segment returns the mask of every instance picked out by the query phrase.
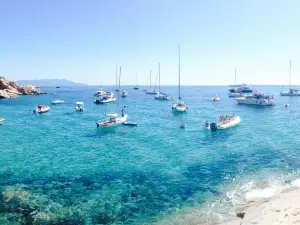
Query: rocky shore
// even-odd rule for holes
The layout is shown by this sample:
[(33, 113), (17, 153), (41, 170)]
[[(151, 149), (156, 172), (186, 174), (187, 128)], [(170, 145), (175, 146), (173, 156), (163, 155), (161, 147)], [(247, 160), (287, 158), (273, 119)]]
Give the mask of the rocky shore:
[(19, 85), (14, 82), (10, 81), (9, 80), (5, 78), (0, 76), (0, 99), (3, 98), (12, 98), (16, 97), (20, 95), (38, 95), (45, 94), (35, 87), (33, 86), (27, 86)]

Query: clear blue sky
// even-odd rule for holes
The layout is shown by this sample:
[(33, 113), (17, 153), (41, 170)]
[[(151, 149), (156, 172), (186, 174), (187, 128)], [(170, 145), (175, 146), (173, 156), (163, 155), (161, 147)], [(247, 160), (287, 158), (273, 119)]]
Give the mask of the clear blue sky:
[(53, 0), (49, 1), (33, 0), (1, 0), (0, 5), (0, 74), (13, 80), (26, 79), (63, 78), (90, 84), (115, 84), (115, 65), (122, 66), (123, 74), (122, 84), (135, 84), (135, 73), (139, 73), (139, 84), (145, 84), (151, 68), (155, 75), (157, 72), (157, 63), (161, 62), (161, 84), (177, 84), (177, 45), (181, 44), (182, 84), (226, 84), (234, 82), (234, 68), (237, 68), (238, 81), (253, 84), (280, 84), (288, 82), (289, 59), (292, 59), (292, 82), (300, 85), (300, 0), (253, 0), (249, 1), (237, 0), (205, 0), (125, 0), (89, 0), (85, 1), (69, 0)]

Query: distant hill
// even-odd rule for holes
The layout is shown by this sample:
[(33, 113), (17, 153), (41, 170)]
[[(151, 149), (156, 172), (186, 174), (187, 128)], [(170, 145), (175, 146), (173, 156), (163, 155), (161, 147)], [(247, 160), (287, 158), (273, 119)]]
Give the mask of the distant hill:
[(15, 82), (22, 85), (29, 85), (45, 87), (60, 86), (87, 86), (87, 84), (79, 83), (78, 83), (64, 79), (43, 79), (39, 80), (20, 80)]

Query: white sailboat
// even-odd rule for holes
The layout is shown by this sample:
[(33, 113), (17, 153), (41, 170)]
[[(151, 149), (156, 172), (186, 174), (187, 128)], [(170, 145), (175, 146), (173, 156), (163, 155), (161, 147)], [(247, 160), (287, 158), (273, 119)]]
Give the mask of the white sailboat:
[(298, 89), (291, 89), (291, 61), (290, 59), (290, 64), (289, 79), (289, 91), (284, 91), (280, 92), (280, 95), (283, 96), (300, 96), (300, 90)]
[(146, 94), (155, 95), (159, 92), (156, 91), (156, 87), (155, 86), (152, 90), (151, 82), (152, 78), (151, 77), (151, 69), (150, 71), (150, 89), (146, 91)]
[(157, 100), (170, 100), (170, 96), (166, 94), (161, 92), (160, 89), (160, 62), (158, 65), (159, 79), (159, 89), (158, 94), (157, 94), (153, 97)]
[(188, 108), (187, 106), (181, 98), (180, 91), (181, 88), (180, 83), (180, 44), (179, 46), (179, 68), (178, 66), (179, 80), (178, 91), (179, 97), (177, 103), (175, 103), (172, 107), (173, 112), (186, 112)]
[[(106, 114), (106, 116), (110, 117), (109, 120), (99, 121), (96, 124), (98, 129), (99, 128), (112, 128), (117, 127), (121, 125), (128, 120), (128, 116), (129, 115), (125, 114), (125, 110), (123, 107), (121, 115), (117, 114), (119, 113), (114, 113)], [(119, 109), (119, 99), (120, 92), (118, 92), (118, 97), (117, 112)], [(120, 84), (121, 70), (121, 66), (120, 68), (119, 83), (119, 87), (118, 87), (120, 90)]]

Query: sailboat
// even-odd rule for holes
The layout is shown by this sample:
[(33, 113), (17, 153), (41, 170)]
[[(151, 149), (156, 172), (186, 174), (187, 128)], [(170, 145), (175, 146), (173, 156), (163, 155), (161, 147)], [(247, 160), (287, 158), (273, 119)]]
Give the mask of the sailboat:
[(284, 91), (279, 93), (281, 94), (279, 95), (284, 96), (300, 96), (300, 90), (298, 89), (291, 89), (291, 61), (290, 59), (290, 64), (289, 79), (289, 91), (285, 92)]
[[(129, 115), (125, 114), (125, 105), (124, 108), (122, 110), (121, 116), (117, 113), (106, 114), (106, 116), (110, 117), (109, 120), (101, 121), (96, 122), (97, 128), (112, 128), (117, 127), (121, 125), (125, 122), (127, 121), (128, 116)], [(119, 110), (119, 106), (120, 92), (118, 92), (118, 98), (117, 111)], [(121, 72), (121, 68), (120, 66), (119, 84), (119, 91), (120, 89), (120, 82)]]
[(136, 84), (134, 88), (134, 90), (138, 90), (139, 89), (138, 84), (138, 75), (136, 73)]
[(120, 86), (118, 89), (118, 80), (117, 69), (117, 65), (116, 67), (116, 87), (115, 91), (118, 92), (120, 91)]
[(166, 94), (161, 92), (160, 89), (160, 62), (158, 65), (159, 80), (159, 90), (158, 94), (157, 94), (153, 97), (157, 100), (170, 100), (170, 96)]
[(229, 87), (230, 87), (228, 96), (231, 97), (243, 97), (244, 95), (244, 93), (252, 93), (253, 91), (250, 86), (244, 83), (240, 84), (236, 84), (236, 67), (235, 69), (235, 84), (233, 85), (229, 85)]
[(179, 46), (179, 65), (178, 70), (179, 76), (178, 93), (179, 97), (177, 103), (175, 103), (172, 107), (173, 112), (186, 112), (188, 108), (187, 106), (182, 99), (180, 93), (181, 95), (180, 90), (181, 88), (180, 83), (180, 44)]
[(156, 85), (153, 90), (152, 88), (151, 85), (151, 69), (150, 71), (150, 90), (147, 90), (146, 93), (147, 94), (155, 95), (159, 92), (156, 92)]

